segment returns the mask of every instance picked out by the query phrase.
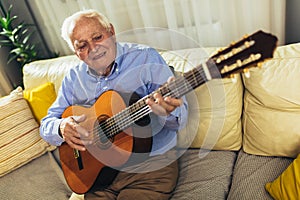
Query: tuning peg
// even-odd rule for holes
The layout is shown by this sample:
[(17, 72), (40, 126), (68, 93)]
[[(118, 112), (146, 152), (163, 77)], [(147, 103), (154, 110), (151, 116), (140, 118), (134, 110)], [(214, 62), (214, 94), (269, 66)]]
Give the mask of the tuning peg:
[(231, 74), (230, 76), (232, 83), (236, 83), (237, 81), (237, 74)]
[(226, 48), (222, 47), (218, 49), (217, 53), (220, 53)]
[(262, 63), (260, 62), (256, 64), (258, 65), (257, 66), (258, 68), (262, 68)]
[(249, 68), (248, 70), (247, 68), (243, 70), (243, 73), (246, 78), (250, 78), (250, 73)]

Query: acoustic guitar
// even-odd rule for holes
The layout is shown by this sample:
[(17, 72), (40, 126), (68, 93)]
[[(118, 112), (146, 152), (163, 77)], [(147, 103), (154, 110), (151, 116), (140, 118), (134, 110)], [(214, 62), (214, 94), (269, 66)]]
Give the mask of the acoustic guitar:
[[(146, 103), (146, 98), (153, 98), (154, 93), (159, 93), (163, 96), (169, 96), (179, 98), (203, 84), (213, 79), (218, 79), (228, 77), (234, 74), (242, 72), (251, 67), (255, 67), (267, 59), (272, 58), (275, 49), (277, 45), (277, 37), (262, 31), (258, 31), (253, 34), (242, 39), (219, 51), (205, 62), (176, 78), (172, 82), (163, 84), (159, 89), (148, 95), (128, 105), (124, 102), (128, 102), (117, 91), (107, 91), (101, 95), (92, 107), (75, 106), (71, 106), (66, 109), (61, 117), (65, 118), (69, 116), (85, 114), (88, 118), (81, 125), (89, 131), (93, 133), (92, 144), (87, 147), (87, 151), (79, 151), (71, 148), (68, 144), (64, 143), (59, 147), (59, 152), (62, 169), (66, 180), (69, 186), (75, 193), (82, 194), (87, 192), (92, 188), (98, 176), (104, 176), (104, 179), (109, 179), (109, 174), (107, 168), (121, 167), (135, 160), (134, 156), (140, 154), (148, 154), (151, 150), (152, 142), (149, 115), (152, 112)], [(143, 134), (138, 136), (139, 132)]]

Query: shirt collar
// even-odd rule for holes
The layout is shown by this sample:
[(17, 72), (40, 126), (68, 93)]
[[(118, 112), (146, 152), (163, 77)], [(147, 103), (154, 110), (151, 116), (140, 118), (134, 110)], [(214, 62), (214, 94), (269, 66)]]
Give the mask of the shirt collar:
[(120, 44), (120, 43), (117, 42), (116, 45), (117, 52), (116, 54), (115, 65), (118, 65), (116, 66), (121, 67), (121, 65), (123, 58), (124, 54), (124, 50)]

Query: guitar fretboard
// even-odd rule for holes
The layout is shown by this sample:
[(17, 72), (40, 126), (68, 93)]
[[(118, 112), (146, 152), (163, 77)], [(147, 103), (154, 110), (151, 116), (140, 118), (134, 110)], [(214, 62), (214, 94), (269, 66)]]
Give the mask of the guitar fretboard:
[(114, 136), (130, 126), (135, 122), (147, 115), (151, 113), (151, 109), (149, 107), (146, 103), (147, 98), (153, 98), (153, 94), (158, 93), (164, 97), (168, 97), (167, 96), (175, 98), (180, 98), (186, 94), (209, 80), (206, 75), (203, 69), (202, 65), (200, 65), (185, 73), (181, 76), (179, 76), (172, 81), (163, 85), (155, 91), (148, 95), (142, 98), (135, 103), (127, 107), (127, 108), (106, 120), (100, 124), (101, 129), (107, 137), (114, 137)]

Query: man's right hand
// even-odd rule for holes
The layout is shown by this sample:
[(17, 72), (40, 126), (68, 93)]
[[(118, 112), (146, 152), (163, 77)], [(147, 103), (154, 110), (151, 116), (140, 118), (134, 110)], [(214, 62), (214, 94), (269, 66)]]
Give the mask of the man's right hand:
[(79, 124), (80, 123), (86, 120), (86, 116), (85, 115), (81, 115), (79, 116), (71, 116), (63, 119), (60, 124), (59, 131), (61, 132), (59, 132), (61, 136), (68, 145), (73, 148), (81, 151), (85, 151), (86, 150), (85, 145), (90, 144), (91, 140), (88, 139), (90, 134), (89, 133), (84, 127)]

